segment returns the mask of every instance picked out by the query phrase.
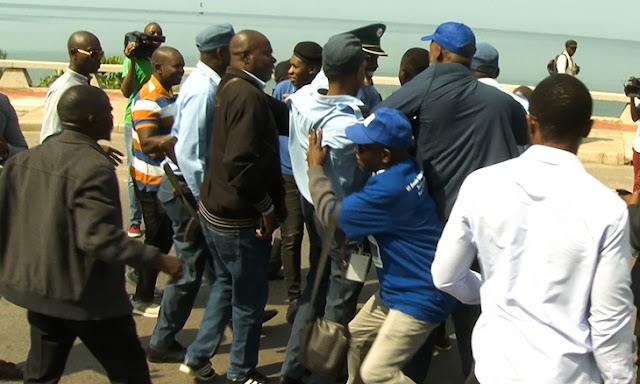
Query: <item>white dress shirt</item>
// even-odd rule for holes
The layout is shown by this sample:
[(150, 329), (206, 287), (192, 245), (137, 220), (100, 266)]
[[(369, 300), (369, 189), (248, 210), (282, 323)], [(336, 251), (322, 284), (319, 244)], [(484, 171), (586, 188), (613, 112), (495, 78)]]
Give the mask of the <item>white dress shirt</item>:
[[(622, 200), (585, 171), (577, 156), (569, 152), (545, 146), (534, 145), (518, 158), (475, 171), (465, 180), (437, 248), (432, 274), (437, 287), (466, 303), (481, 303), (482, 313), (474, 329), (472, 341), (477, 379), (482, 383), (500, 384), (531, 383), (542, 384), (631, 383), (633, 375), (631, 314), (632, 310), (632, 294), (630, 288), (630, 251), (627, 209)], [(483, 276), (468, 270), (477, 255)]]

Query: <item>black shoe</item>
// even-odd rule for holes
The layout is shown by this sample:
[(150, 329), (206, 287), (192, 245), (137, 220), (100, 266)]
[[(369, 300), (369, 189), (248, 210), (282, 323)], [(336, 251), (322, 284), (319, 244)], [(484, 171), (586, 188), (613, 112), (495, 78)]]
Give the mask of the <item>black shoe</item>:
[(176, 341), (167, 349), (154, 347), (151, 345), (149, 345), (146, 350), (147, 359), (153, 363), (180, 363), (184, 361), (185, 355), (186, 350), (181, 344)]
[(286, 318), (286, 319), (289, 324), (293, 324), (296, 315), (299, 307), (299, 303), (298, 299), (294, 299), (292, 300), (291, 300), (287, 309)]
[(211, 365), (209, 361), (202, 366), (199, 367), (191, 366), (185, 363), (182, 363), (179, 368), (180, 372), (188, 374), (193, 377), (196, 383), (211, 383), (218, 377), (215, 371)]
[(266, 384), (270, 381), (268, 378), (260, 373), (256, 370), (249, 372), (245, 377), (238, 379), (233, 380), (231, 379), (227, 379), (227, 384)]
[(262, 322), (263, 324), (274, 318), (278, 313), (278, 310), (274, 309), (265, 309), (264, 311), (263, 318)]
[(273, 269), (269, 271), (268, 275), (268, 279), (272, 281), (275, 280), (283, 280), (284, 278), (284, 271), (280, 268), (276, 269)]
[(299, 380), (300, 379), (295, 379), (285, 376), (281, 376), (279, 380), (279, 384), (303, 384), (303, 381)]

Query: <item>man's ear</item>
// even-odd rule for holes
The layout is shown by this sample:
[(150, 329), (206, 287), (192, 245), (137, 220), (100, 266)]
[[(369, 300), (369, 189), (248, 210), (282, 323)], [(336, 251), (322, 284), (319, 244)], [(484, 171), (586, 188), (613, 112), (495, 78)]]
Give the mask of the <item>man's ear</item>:
[(526, 117), (528, 129), (529, 139), (531, 144), (535, 144), (533, 139), (535, 139), (537, 134), (539, 134), (539, 127), (537, 119), (532, 116), (532, 115), (528, 114)]
[(381, 158), (382, 163), (386, 165), (390, 163), (392, 158), (391, 151), (387, 148), (383, 148)]
[(592, 128), (594, 121), (592, 118), (584, 128), (582, 135), (583, 138), (587, 138)]

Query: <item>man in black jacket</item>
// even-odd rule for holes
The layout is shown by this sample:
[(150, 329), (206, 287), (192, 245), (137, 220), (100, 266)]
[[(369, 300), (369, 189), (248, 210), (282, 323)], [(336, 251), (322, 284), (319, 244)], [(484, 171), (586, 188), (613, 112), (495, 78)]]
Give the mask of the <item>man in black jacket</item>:
[(97, 140), (109, 140), (113, 124), (109, 99), (102, 90), (88, 85), (78, 85), (68, 89), (61, 97), (57, 109), (64, 131), (30, 151), (19, 153), (8, 161), (0, 177), (0, 293), (9, 301), (28, 310), (27, 317), (30, 324), (31, 346), (25, 368), (25, 382), (57, 382), (63, 373), (68, 355), (76, 338), (80, 338), (105, 369), (111, 382), (151, 383), (144, 352), (138, 339), (124, 282), (124, 262), (136, 266), (150, 264), (178, 279), (181, 274), (181, 264), (177, 259), (129, 238), (122, 230), (122, 218), (117, 179), (111, 162)]
[(211, 320), (202, 324), (196, 339), (189, 348), (180, 370), (191, 374), (201, 381), (213, 379), (214, 373), (209, 360), (218, 344), (231, 310), (234, 332), (230, 355), (230, 365), (227, 371), (228, 383), (264, 383), (268, 380), (255, 370), (258, 360), (259, 342), (263, 312), (268, 296), (267, 266), (271, 249), (271, 235), (284, 215), (283, 200), (284, 194), (278, 147), (278, 127), (286, 128), (288, 112), (285, 105), (264, 93), (264, 82), (270, 79), (275, 61), (269, 40), (259, 32), (247, 30), (236, 33), (230, 42), (231, 64), (220, 84), (216, 97), (211, 146), (209, 152), (209, 167), (206, 171), (201, 189), (199, 206), (205, 236), (214, 260), (215, 277), (204, 317)]

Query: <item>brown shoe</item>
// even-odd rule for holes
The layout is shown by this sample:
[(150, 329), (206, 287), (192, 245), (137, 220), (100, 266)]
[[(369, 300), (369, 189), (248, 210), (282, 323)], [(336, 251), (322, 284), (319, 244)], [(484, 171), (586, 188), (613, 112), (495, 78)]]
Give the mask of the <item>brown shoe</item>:
[(0, 379), (7, 380), (23, 380), (23, 373), (22, 369), (15, 364), (10, 362), (5, 361), (0, 359)]

